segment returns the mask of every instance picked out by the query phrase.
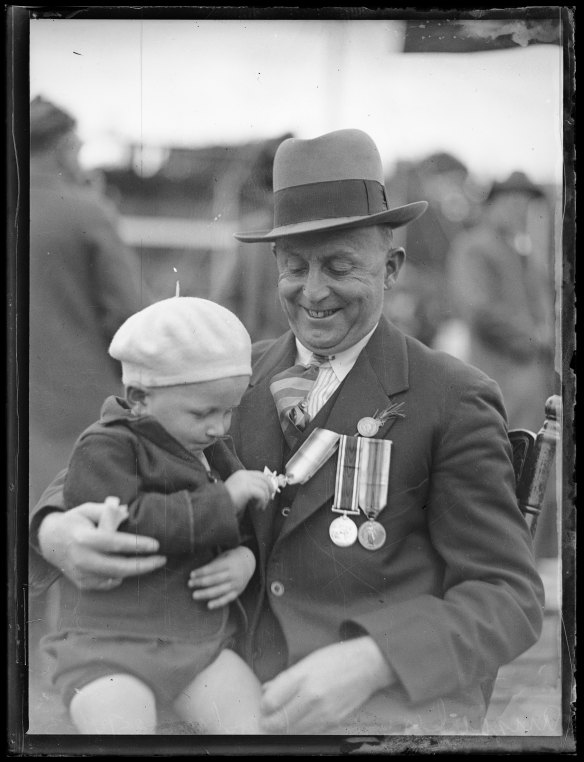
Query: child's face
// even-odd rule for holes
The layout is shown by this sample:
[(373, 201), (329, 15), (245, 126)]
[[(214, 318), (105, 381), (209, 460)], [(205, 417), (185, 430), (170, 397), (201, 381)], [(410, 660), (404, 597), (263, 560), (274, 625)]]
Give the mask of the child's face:
[(218, 438), (224, 436), (229, 430), (233, 408), (238, 405), (249, 381), (249, 376), (236, 376), (209, 381), (169, 387), (154, 387), (147, 390), (140, 412), (154, 416), (165, 429), (188, 450), (192, 452), (200, 451), (209, 446)]

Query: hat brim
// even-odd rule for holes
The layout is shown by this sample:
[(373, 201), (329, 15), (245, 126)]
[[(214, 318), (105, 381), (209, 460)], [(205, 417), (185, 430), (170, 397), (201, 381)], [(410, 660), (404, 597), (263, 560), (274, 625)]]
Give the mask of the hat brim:
[(374, 214), (356, 217), (346, 217), (312, 220), (296, 223), (274, 228), (269, 231), (260, 231), (245, 233), (235, 233), (233, 237), (242, 242), (268, 242), (287, 237), (332, 230), (348, 229), (382, 224), (386, 224), (393, 228), (398, 228), (415, 220), (425, 212), (428, 206), (427, 201), (419, 201)]

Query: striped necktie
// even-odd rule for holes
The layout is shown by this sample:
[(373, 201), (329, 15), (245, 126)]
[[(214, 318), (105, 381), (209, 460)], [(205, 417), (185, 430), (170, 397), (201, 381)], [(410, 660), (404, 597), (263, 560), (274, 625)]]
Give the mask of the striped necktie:
[(285, 438), (290, 446), (294, 446), (299, 431), (303, 431), (308, 422), (306, 399), (317, 378), (320, 366), (327, 358), (323, 356), (313, 354), (308, 366), (298, 364), (274, 376), (270, 384), (270, 390), (274, 399)]

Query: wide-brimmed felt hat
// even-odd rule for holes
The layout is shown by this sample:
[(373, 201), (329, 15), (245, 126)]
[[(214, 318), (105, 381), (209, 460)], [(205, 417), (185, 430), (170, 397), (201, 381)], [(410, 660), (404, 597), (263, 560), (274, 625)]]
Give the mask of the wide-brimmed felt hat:
[(310, 140), (290, 138), (281, 143), (275, 154), (273, 172), (274, 206), (274, 224), (271, 230), (235, 234), (235, 238), (243, 242), (273, 241), (280, 238), (316, 232), (354, 228), (382, 224), (397, 228), (409, 223), (424, 213), (428, 205), (426, 201), (418, 201), (390, 209), (384, 179), (382, 163), (377, 147), (369, 135), (357, 129), (345, 129), (332, 132)]
[(503, 181), (495, 181), (492, 186), (488, 195), (487, 200), (488, 201), (501, 194), (508, 193), (521, 193), (535, 198), (544, 197), (544, 193), (541, 188), (531, 181), (524, 172), (518, 171), (514, 171)]

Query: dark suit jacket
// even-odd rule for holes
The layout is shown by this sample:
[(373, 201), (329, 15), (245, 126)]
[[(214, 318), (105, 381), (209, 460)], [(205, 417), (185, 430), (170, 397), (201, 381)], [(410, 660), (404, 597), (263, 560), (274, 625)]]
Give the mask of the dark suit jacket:
[[(337, 458), (332, 457), (308, 483), (300, 487), (293, 498), (276, 501), (273, 511), (251, 511), (259, 551), (258, 578), (246, 593), (251, 624), (248, 646), (249, 657), (260, 676), (269, 677), (270, 648), (283, 654), (280, 666), (290, 665), (319, 648), (365, 632), (374, 639), (399, 678), (399, 684), (374, 698), (372, 712), (385, 724), (380, 732), (437, 732), (464, 731), (464, 723), (481, 717), (485, 709), (480, 685), (496, 675), (497, 669), (536, 642), (542, 626), (543, 588), (535, 567), (530, 537), (514, 496), (514, 478), (503, 403), (497, 386), (481, 372), (445, 354), (433, 351), (382, 321), (333, 400), (313, 424), (344, 434), (355, 435), (359, 419), (386, 408), (392, 402), (403, 402), (404, 418), (392, 417), (376, 435), (393, 441), (387, 505), (379, 517), (387, 532), (386, 544), (378, 551), (365, 550), (358, 542), (348, 548), (336, 547), (329, 538)], [(296, 350), (291, 332), (273, 342), (263, 342), (254, 364), (253, 378), (231, 427), (238, 456), (247, 468), (283, 471), (286, 456), (278, 418), (268, 386), (274, 374), (294, 364)], [(373, 732), (376, 723), (354, 727), (343, 725), (346, 732)], [(291, 508), (286, 518), (281, 518), (281, 507)], [(266, 645), (266, 631), (273, 640)]]

